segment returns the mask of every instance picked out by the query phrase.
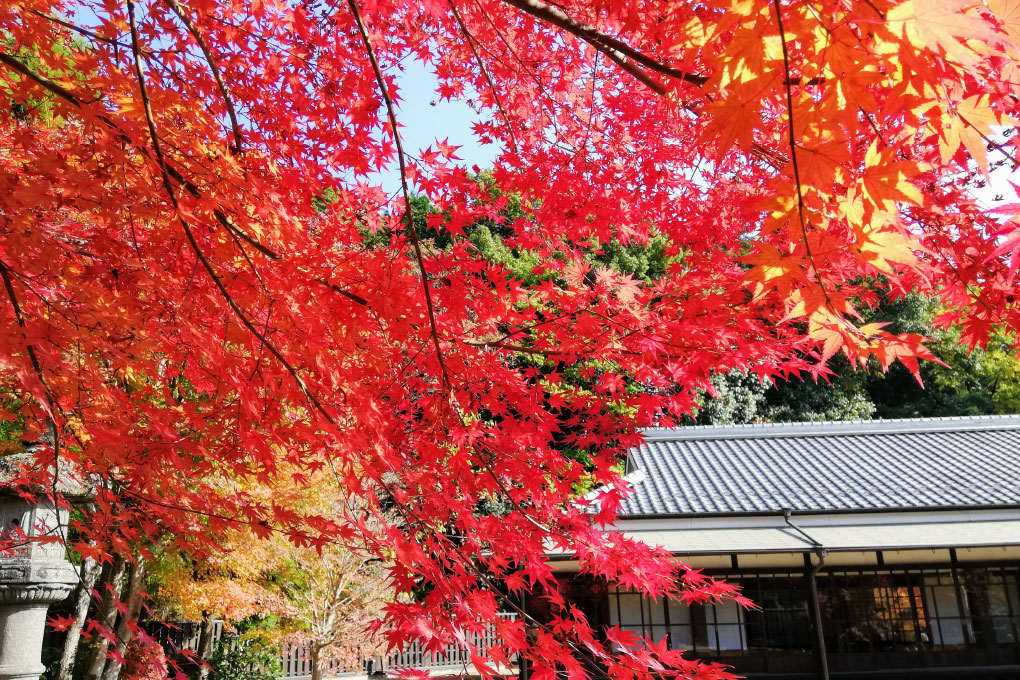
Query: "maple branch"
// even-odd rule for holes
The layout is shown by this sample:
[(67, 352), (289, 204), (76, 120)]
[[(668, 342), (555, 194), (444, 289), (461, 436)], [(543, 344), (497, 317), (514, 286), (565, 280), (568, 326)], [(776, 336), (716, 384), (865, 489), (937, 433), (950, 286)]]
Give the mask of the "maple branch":
[(411, 239), (415, 256), (422, 280), (422, 284), (430, 326), (431, 334), (442, 376), (443, 383), (448, 392), (452, 392), (452, 385), (443, 356), (428, 278), (420, 243), (414, 225), (411, 199), (406, 170), (406, 159), (393, 102), (389, 94), (368, 33), (359, 11), (355, 0), (348, 0), (348, 4), (352, 12), (366, 50), (380, 94), (386, 107), (393, 140), (396, 148), (408, 231)]
[(547, 4), (539, 0), (502, 0), (507, 3), (541, 20), (559, 27), (580, 38), (602, 53), (619, 63), (629, 58), (651, 70), (683, 81), (696, 86), (702, 86), (708, 81), (708, 77), (687, 72), (670, 66), (648, 56), (619, 39), (609, 35), (590, 25), (572, 18), (560, 9)]
[(64, 20), (33, 9), (28, 11), (32, 14), (43, 19), (57, 24), (98, 42), (102, 42), (117, 47), (125, 47), (127, 46), (114, 39), (104, 37), (92, 31)]
[(176, 0), (163, 0), (178, 17), (198, 44), (209, 66), (217, 86), (225, 103), (230, 120), (234, 139), (235, 150), (239, 153), (243, 150), (243, 140), (238, 123), (234, 105), (228, 89), (210, 49), (201, 33), (187, 15)]
[(1020, 165), (1020, 161), (1015, 154), (1011, 153), (1004, 145), (992, 139), (982, 132), (975, 126), (961, 116), (961, 118), (977, 132), (981, 138), (985, 140), (988, 146), (997, 150), (1003, 154), (1013, 165), (1013, 170), (1016, 170)]
[(27, 326), (14, 288), (9, 269), (4, 262), (0, 259), (0, 277), (3, 281), (6, 293), (13, 309), (17, 323), (21, 329), (25, 342), (26, 351), (33, 369), (46, 397), (48, 414), (48, 422), (53, 440), (54, 458), (53, 503), (57, 503), (56, 485), (59, 472), (59, 438), (56, 423), (56, 413), (61, 410), (57, 398), (47, 382), (44, 375), (41, 363), (33, 345), (28, 341), (26, 336)]
[[(315, 408), (331, 424), (337, 426), (337, 420), (326, 411), (322, 403), (308, 388), (295, 369), (282, 354), (252, 323), (227, 290), (220, 277), (201, 249), (189, 225), (182, 214), (173, 184), (174, 180), (189, 194), (196, 198), (202, 198), (198, 187), (169, 165), (163, 154), (152, 113), (141, 61), (142, 49), (139, 42), (133, 2), (127, 1), (132, 40), (131, 47), (148, 129), (165, 190), (197, 260), (202, 266), (243, 326), (280, 362)], [(67, 89), (34, 72), (18, 60), (0, 52), (0, 62), (6, 65), (84, 112), (92, 113), (83, 101)], [(252, 239), (232, 222), (219, 207), (214, 207), (214, 214), (218, 222), (227, 230), (243, 239), (271, 259), (281, 259), (280, 255)], [(129, 134), (106, 114), (93, 114), (115, 138), (136, 149), (145, 157), (150, 157), (148, 149), (135, 143)], [(366, 299), (344, 290), (327, 280), (315, 277), (311, 279), (363, 306), (369, 305)]]
[[(434, 538), (449, 548), (447, 555), (452, 561), (461, 565), (465, 570), (474, 574), (493, 592), (499, 592), (499, 590), (489, 577), (471, 557), (461, 553), (446, 534), (433, 531)], [(424, 529), (429, 527), (430, 523), (425, 521), (405, 503), (397, 500), (390, 486), (380, 478), (375, 480), (388, 492), (406, 519), (411, 519)], [(543, 629), (549, 634), (556, 637), (561, 637), (552, 627), (536, 618), (529, 612), (508, 598), (507, 602), (522, 618)], [(602, 669), (595, 661), (593, 651), (591, 659), (586, 655), (585, 650), (563, 635), (563, 642), (578, 654), (582, 661), (589, 663), (595, 671)], [(558, 532), (542, 524), (521, 509), (522, 515), (545, 533), (565, 536), (562, 532)], [(508, 492), (489, 465), (485, 464), (485, 468), (508, 497)], [(445, 583), (432, 581), (447, 597)]]
[[(486, 8), (482, 6), (478, 0), (472, 0), (481, 15), (493, 31), (496, 36), (506, 49), (513, 56), (517, 63), (527, 74), (529, 78), (543, 94), (549, 98), (548, 89), (534, 70), (530, 68), (525, 59), (520, 56), (503, 31), (493, 20)], [(559, 135), (559, 124), (556, 117), (554, 107), (551, 103), (540, 98), (536, 103), (544, 110), (549, 122)], [(487, 48), (484, 43), (479, 43), (480, 47), (490, 54), (495, 60), (499, 61), (500, 57)], [(570, 112), (572, 116), (577, 120), (576, 113)]]
[[(18, 325), (24, 336), (27, 326), (14, 288), (9, 269), (4, 262), (0, 259), (0, 276), (4, 284), (5, 290), (12, 308)], [(34, 347), (26, 338), (26, 353), (49, 402), (48, 406), (52, 409), (56, 403), (55, 396), (49, 387), (44, 377), (42, 367)], [(51, 413), (51, 420), (55, 416)]]
[[(218, 221), (226, 230), (254, 248), (271, 260), (280, 261), (284, 259), (279, 253), (257, 241), (232, 222), (221, 209), (215, 208), (214, 214)], [(345, 297), (359, 305), (365, 307), (369, 304), (367, 299), (361, 296), (340, 287), (323, 278), (311, 276), (311, 280)], [(188, 190), (197, 199), (200, 195), (195, 187), (194, 191)], [(172, 175), (176, 172), (170, 168)], [(186, 182), (182, 176), (181, 181)], [(179, 173), (175, 175), (180, 178)]]
[(425, 339), (413, 356), (409, 357), (404, 363), (400, 371), (387, 384), (383, 389), (378, 392), (377, 399), (381, 399), (399, 379), (403, 377), (409, 367), (414, 364), (415, 361), (430, 341), (430, 339)]
[(141, 502), (168, 509), (175, 510), (208, 518), (215, 519), (231, 524), (247, 526), (257, 526), (271, 532), (291, 538), (299, 538), (310, 541), (319, 541), (323, 537), (299, 531), (289, 530), (275, 527), (265, 520), (241, 519), (207, 511), (200, 510), (192, 507), (174, 504), (146, 496), (122, 486), (118, 492), (131, 497)]
[(871, 114), (863, 109), (863, 107), (858, 106), (858, 110), (868, 123), (870, 127), (884, 147), (888, 147), (889, 145), (881, 131), (873, 119)]
[[(581, 661), (589, 665), (596, 674), (604, 674), (605, 668), (598, 662), (598, 657), (605, 658), (604, 654), (600, 654), (588, 645), (582, 646), (567, 638), (565, 632), (562, 636), (563, 641), (576, 655)], [(522, 606), (517, 604), (512, 598), (505, 598), (504, 602), (523, 619), (544, 630), (549, 634), (555, 637), (562, 637), (551, 625), (539, 620)], [(501, 590), (476, 563), (455, 552), (456, 556), (463, 566), (473, 573), (493, 592), (497, 592)], [(555, 533), (562, 536), (562, 532), (555, 532), (546, 527), (539, 525), (542, 529), (551, 534)], [(639, 670), (638, 666), (628, 668), (633, 671)], [(627, 664), (620, 664), (626, 668)], [(589, 543), (588, 548), (592, 547)]]
[[(241, 239), (234, 230), (227, 230), (228, 234), (234, 242), (246, 263), (260, 285), (264, 293), (270, 300), (270, 314), (271, 312), (271, 306), (274, 301), (271, 293), (263, 278), (248, 253)], [(268, 327), (268, 315), (266, 324)]]
[[(922, 231), (933, 247), (965, 290), (968, 295), (994, 317), (997, 322), (1002, 323), (1003, 316), (991, 307), (980, 295), (980, 289), (977, 291), (972, 290), (971, 286), (961, 272), (959, 268), (954, 262), (954, 258), (946, 254), (939, 242), (929, 230), (928, 225), (926, 221), (915, 218), (915, 223), (919, 223), (922, 227)], [(944, 225), (936, 224), (936, 228)]]
[[(44, 88), (82, 109), (86, 107), (85, 103), (67, 89), (30, 69), (14, 56), (0, 52), (0, 62), (15, 70)], [(116, 127), (113, 122), (102, 116), (97, 116), (112, 127)], [(130, 142), (130, 138), (122, 131), (123, 139)]]
[[(536, 0), (503, 0), (528, 13), (561, 27), (585, 40), (620, 67), (658, 95), (665, 95), (668, 91), (667, 87), (634, 64), (627, 60), (628, 55), (653, 70), (700, 87), (710, 79), (706, 76), (692, 74), (665, 65), (653, 60), (616, 39), (602, 33), (595, 28), (569, 18), (561, 10), (544, 5)], [(753, 145), (753, 151), (771, 165), (777, 167), (775, 161), (785, 162), (781, 155), (777, 159), (775, 154), (756, 141)], [(811, 85), (823, 83), (824, 77), (808, 80), (806, 84)], [(539, 87), (545, 88), (529, 70), (529, 74)], [(786, 83), (800, 84), (799, 78), (792, 82), (788, 75)], [(697, 111), (688, 104), (686, 108), (697, 115)], [(599, 41), (611, 42), (608, 47)]]
[(616, 51), (605, 51), (604, 54), (621, 68), (637, 79), (658, 95), (665, 95), (668, 91), (665, 85), (650, 76), (637, 66), (627, 60)]
[[(482, 341), (463, 341), (463, 344), (477, 348), (509, 351), (547, 357), (554, 357), (571, 356), (580, 358), (586, 356), (593, 359), (592, 355), (586, 355), (578, 351), (572, 351), (552, 349), (544, 349), (497, 341), (486, 342)], [(693, 352), (702, 352), (711, 354), (722, 355), (723, 351), (699, 346), (679, 345), (672, 343), (662, 343), (665, 345), (679, 350)], [(607, 353), (610, 354), (629, 356), (642, 356), (644, 353), (634, 350), (615, 349)], [(681, 359), (685, 357), (668, 354), (660, 354), (660, 358), (671, 359)], [(622, 335), (621, 337), (626, 337), (639, 333), (635, 330)]]
[(190, 226), (182, 213), (161, 146), (152, 112), (151, 102), (149, 98), (142, 63), (133, 0), (126, 0), (128, 11), (135, 71), (138, 81), (147, 126), (157, 163), (160, 169), (164, 188), (172, 205), (175, 215), (182, 227), (191, 248), (218, 290), (241, 323), (277, 360), (293, 378), (304, 395), (329, 422), (335, 422), (321, 402), (307, 386), (296, 370), (268, 338), (256, 328), (227, 289), (220, 276), (205, 255), (198, 243)]
[(548, 357), (573, 355), (575, 353), (562, 350), (548, 349), (548, 350), (509, 343), (477, 341), (463, 341), (463, 344), (473, 347), (485, 349), (503, 350)]

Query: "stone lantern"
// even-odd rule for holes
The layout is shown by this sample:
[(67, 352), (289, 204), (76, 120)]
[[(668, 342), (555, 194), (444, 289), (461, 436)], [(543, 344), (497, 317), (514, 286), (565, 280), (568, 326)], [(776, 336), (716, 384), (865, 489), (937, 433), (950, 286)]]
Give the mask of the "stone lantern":
[[(13, 546), (8, 550), (0, 551), (0, 680), (37, 680), (44, 669), (40, 659), (48, 606), (66, 598), (78, 582), (78, 569), (66, 560), (64, 542), (42, 543), (32, 538), (48, 535), (64, 538), (68, 521), (67, 509), (57, 509), (38, 489), (33, 495), (37, 500), (27, 501), (11, 483), (19, 468), (33, 459), (28, 453), (0, 457), (0, 520), (2, 528), (0, 546)], [(67, 474), (58, 482), (58, 492), (70, 496), (84, 497), (84, 487), (76, 483), (68, 484)]]

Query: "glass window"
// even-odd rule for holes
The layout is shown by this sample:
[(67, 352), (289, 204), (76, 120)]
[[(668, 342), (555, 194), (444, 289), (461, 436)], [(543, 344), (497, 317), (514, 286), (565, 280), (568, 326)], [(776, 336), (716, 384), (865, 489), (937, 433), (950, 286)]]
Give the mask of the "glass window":
[(694, 640), (692, 624), (692, 613), (691, 608), (683, 603), (670, 600), (667, 603), (667, 610), (670, 626), (670, 648), (687, 650), (694, 648)]
[(744, 631), (743, 608), (732, 600), (728, 600), (715, 604), (705, 606), (705, 618), (708, 629), (707, 643), (709, 649), (717, 651), (728, 651), (745, 649), (744, 641), (745, 637)]
[[(820, 571), (817, 579), (822, 629), (828, 651), (837, 654), (914, 654), (934, 650), (970, 650), (1020, 644), (1020, 592), (1017, 567), (947, 567)], [(609, 623), (656, 641), (666, 638), (673, 649), (683, 649), (707, 658), (737, 654), (778, 656), (814, 653), (814, 619), (805, 572), (752, 575), (717, 575), (738, 586), (760, 608), (747, 611), (732, 601), (692, 606), (662, 599), (643, 599), (636, 591), (611, 589), (608, 604)]]
[(945, 647), (963, 646), (966, 642), (963, 619), (951, 571), (943, 571), (932, 574), (928, 574), (923, 577), (925, 596), (928, 606), (931, 623), (931, 634), (933, 644)]
[(813, 621), (810, 612), (806, 579), (790, 577), (781, 579), (771, 578), (748, 579), (744, 581), (745, 595), (751, 597), (759, 609), (743, 612), (747, 622), (748, 648), (766, 650), (790, 650), (809, 651), (813, 649)]
[(988, 647), (1016, 642), (1017, 636), (1017, 583), (1016, 572), (990, 569), (961, 570), (960, 577), (962, 596), (965, 600), (968, 608), (966, 621), (973, 643), (981, 647)]
[(636, 592), (617, 589), (611, 592), (609, 605), (610, 625), (619, 625), (621, 629), (648, 637), (654, 642), (667, 638), (672, 649), (698, 650), (738, 650), (744, 648), (744, 640), (742, 608), (730, 601), (716, 605), (696, 605), (688, 606), (683, 603), (664, 599), (644, 599)]
[(848, 653), (910, 651), (929, 645), (931, 641), (927, 610), (924, 602), (923, 585), (914, 574), (899, 571), (864, 573), (841, 572), (819, 575), (819, 602), (827, 644), (830, 651)]

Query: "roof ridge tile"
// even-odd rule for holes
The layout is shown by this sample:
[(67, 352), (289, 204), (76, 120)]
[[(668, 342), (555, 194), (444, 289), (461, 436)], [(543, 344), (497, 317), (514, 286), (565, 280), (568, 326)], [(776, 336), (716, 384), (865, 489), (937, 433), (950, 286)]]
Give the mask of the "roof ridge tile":
[(717, 425), (698, 425), (673, 428), (646, 428), (642, 432), (646, 441), (676, 441), (784, 437), (884, 434), (894, 434), (916, 432), (964, 432), (978, 430), (1020, 430), (1020, 414), (998, 414), (996, 415), (933, 417), (894, 419), (853, 420), (806, 422), (781, 422)]

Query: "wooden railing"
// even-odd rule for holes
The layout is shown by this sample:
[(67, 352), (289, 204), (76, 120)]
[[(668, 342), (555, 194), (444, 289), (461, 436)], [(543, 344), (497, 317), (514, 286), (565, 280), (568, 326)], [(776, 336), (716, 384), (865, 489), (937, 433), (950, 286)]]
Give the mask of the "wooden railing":
[[(427, 651), (423, 645), (413, 643), (400, 650), (384, 655), (367, 656), (360, 659), (354, 667), (344, 667), (338, 664), (330, 664), (326, 677), (378, 674), (403, 668), (411, 668), (427, 670), (464, 668), (471, 665), (470, 653), (462, 646), (455, 644), (448, 645), (440, 652)], [(189, 650), (197, 653), (200, 635), (200, 625), (193, 622), (147, 622), (142, 624), (143, 628), (166, 648), (168, 653), (174, 650)], [(312, 673), (312, 664), (308, 648), (302, 644), (283, 643), (281, 657), (283, 669), (282, 679), (295, 680), (310, 677)], [(488, 648), (498, 643), (499, 639), (494, 627), (490, 626), (485, 630), (467, 635), (468, 642), (475, 648)], [(224, 636), (222, 623), (218, 621), (214, 624), (213, 639), (215, 644)], [(506, 619), (517, 618), (515, 613), (500, 613), (500, 617)]]
[[(466, 667), (471, 665), (470, 653), (463, 646), (454, 644), (446, 646), (442, 652), (436, 653), (425, 650), (421, 645), (413, 644), (389, 655), (385, 658), (385, 666), (379, 670), (385, 670), (400, 668), (416, 668), (425, 669)], [(500, 643), (494, 627), (490, 627), (479, 633), (470, 633), (466, 636), (472, 648), (487, 648)], [(515, 619), (518, 614), (510, 613), (500, 613), (500, 617), (506, 619)]]

